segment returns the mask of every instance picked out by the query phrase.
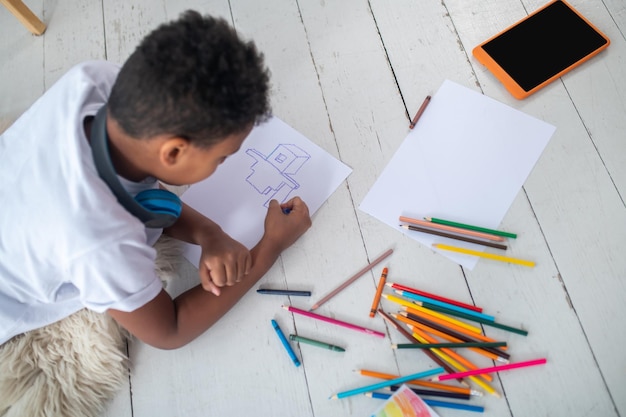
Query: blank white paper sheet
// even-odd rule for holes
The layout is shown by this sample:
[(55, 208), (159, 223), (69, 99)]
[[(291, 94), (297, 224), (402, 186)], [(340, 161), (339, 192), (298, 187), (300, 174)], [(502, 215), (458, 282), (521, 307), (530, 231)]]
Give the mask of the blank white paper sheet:
[[(183, 201), (215, 222), (234, 239), (251, 248), (259, 241), (264, 232), (264, 221), (269, 201), (275, 199), (282, 203), (298, 195), (307, 205), (312, 216), (347, 177), (351, 173), (351, 169), (340, 161), (278, 118), (274, 117), (268, 121), (254, 128), (243, 144), (240, 150), (230, 157), (207, 179), (191, 186), (182, 196)], [(197, 245), (185, 244), (183, 253), (188, 260), (197, 266), (201, 255), (201, 250)]]
[[(502, 220), (554, 132), (555, 127), (447, 79), (435, 94), (414, 129), (410, 132), (360, 205), (360, 209), (428, 247), (437, 242), (477, 250), (485, 250), (483, 246), (399, 228), (399, 216), (416, 218), (435, 217), (497, 230)], [(479, 258), (445, 251), (437, 251), (471, 271), (475, 266)], [(524, 258), (524, 254), (515, 254), (495, 249), (487, 248), (493, 253)], [(508, 230), (515, 233), (523, 240), (523, 231)]]

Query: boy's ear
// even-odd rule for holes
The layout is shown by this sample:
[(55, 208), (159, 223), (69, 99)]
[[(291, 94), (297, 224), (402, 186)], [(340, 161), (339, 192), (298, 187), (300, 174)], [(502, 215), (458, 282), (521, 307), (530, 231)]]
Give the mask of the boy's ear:
[(185, 156), (185, 154), (188, 150), (190, 145), (189, 141), (183, 138), (179, 137), (173, 137), (165, 140), (160, 146), (159, 155), (161, 163), (165, 166), (172, 166), (180, 162), (181, 158)]

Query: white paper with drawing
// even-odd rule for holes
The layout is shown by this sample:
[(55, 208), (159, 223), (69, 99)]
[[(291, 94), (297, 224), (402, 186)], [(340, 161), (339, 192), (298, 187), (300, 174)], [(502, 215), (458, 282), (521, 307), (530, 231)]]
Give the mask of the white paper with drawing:
[[(312, 216), (350, 174), (351, 169), (301, 134), (274, 116), (267, 122), (254, 128), (237, 153), (229, 157), (211, 177), (190, 187), (183, 195), (182, 200), (220, 225), (229, 235), (249, 248), (253, 247), (263, 235), (265, 214), (270, 200), (275, 199), (282, 203), (295, 196), (301, 197), (308, 206)], [(196, 266), (200, 257), (200, 248), (195, 245), (185, 245), (184, 255)]]
[[(555, 127), (451, 81), (445, 81), (434, 96), (416, 126), (405, 139), (361, 204), (360, 209), (430, 248), (433, 243), (444, 243), (476, 250), (485, 250), (482, 246), (399, 228), (399, 215), (415, 218), (435, 217), (497, 229), (517, 194), (555, 131)], [(478, 262), (476, 257), (441, 251), (441, 254), (470, 269)], [(523, 230), (511, 231), (523, 238)], [(494, 253), (506, 254), (502, 251), (493, 250)]]

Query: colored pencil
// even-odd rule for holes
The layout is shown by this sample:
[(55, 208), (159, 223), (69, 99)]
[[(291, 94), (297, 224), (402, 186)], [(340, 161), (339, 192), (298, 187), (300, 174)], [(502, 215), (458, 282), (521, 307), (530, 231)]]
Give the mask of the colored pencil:
[(462, 404), (444, 401), (432, 400), (423, 399), (424, 402), (431, 407), (436, 407), (456, 409), (460, 410), (476, 412), (480, 412), (480, 413), (484, 412), (484, 407), (466, 404)]
[(456, 306), (427, 298), (407, 291), (397, 289), (393, 291), (406, 298), (409, 298), (416, 301), (418, 305), (439, 312), (454, 315), (455, 312), (461, 314), (459, 317), (466, 318), (469, 316), (477, 318), (486, 321), (495, 321), (495, 317)]
[(485, 246), (491, 247), (496, 249), (505, 250), (507, 249), (507, 246), (502, 244), (481, 240), (461, 235), (458, 235), (439, 230), (418, 226), (406, 224), (404, 225), (400, 225), (400, 227), (405, 229), (422, 233), (430, 234), (452, 239)]
[[(415, 344), (420, 344), (420, 342), (409, 332), (393, 320), (390, 316), (379, 309), (378, 311), (381, 316), (393, 327), (401, 333), (406, 339)], [(446, 362), (442, 360), (436, 355), (429, 350), (424, 350), (424, 353), (436, 363), (440, 366), (444, 368), (447, 373), (454, 373), (453, 368), (449, 366)], [(466, 384), (461, 377), (457, 380), (462, 384)]]
[[(432, 390), (417, 388), (413, 388), (407, 387), (412, 391), (417, 394), (421, 396), (423, 395), (428, 396), (440, 397), (445, 398), (452, 398), (465, 400), (469, 400), (471, 396), (468, 392), (467, 394), (455, 393), (446, 391)], [(397, 385), (393, 385), (384, 389), (394, 392), (396, 391), (401, 387)]]
[(322, 348), (339, 352), (345, 352), (345, 349), (341, 347), (324, 342), (319, 341), (293, 334), (290, 334), (289, 337), (290, 340), (315, 346)]
[[(479, 367), (456, 352), (451, 349), (447, 348), (443, 348), (439, 349), (431, 349), (431, 351), (438, 351), (443, 353), (453, 360), (447, 362), (459, 370), (465, 370), (465, 368), (472, 370), (479, 369)], [(423, 343), (436, 343), (437, 340), (424, 331), (419, 329), (414, 329), (414, 336)], [(482, 374), (478, 376), (490, 382), (493, 379), (490, 375)]]
[[(436, 407), (456, 409), (468, 411), (479, 412), (484, 412), (484, 407), (480, 406), (476, 406), (464, 404), (455, 403), (444, 401), (433, 400), (427, 399), (422, 399), (428, 406), (432, 407)], [(376, 392), (368, 392), (363, 395), (370, 397), (370, 398), (386, 400), (391, 398), (392, 394)]]
[(389, 249), (373, 261), (359, 271), (347, 280), (316, 303), (311, 307), (310, 311), (314, 311), (322, 305), (344, 289), (360, 277), (373, 268), (379, 263), (387, 257), (393, 253), (393, 249)]
[[(414, 328), (416, 327), (450, 342), (459, 342), (463, 341), (472, 342), (481, 342), (478, 340), (453, 331), (415, 315), (410, 318), (405, 318), (405, 320), (411, 320), (411, 322), (406, 324)], [(509, 354), (498, 349), (489, 347), (475, 348), (473, 347), (468, 349), (470, 349), (477, 353), (496, 361), (508, 363)], [(492, 341), (495, 341), (493, 339), (485, 338)]]
[(472, 314), (463, 313), (459, 311), (449, 309), (428, 303), (422, 303), (421, 306), (428, 309), (438, 312), (442, 313), (447, 314), (468, 320), (473, 321), (492, 327), (501, 329), (510, 332), (526, 336), (528, 335), (528, 331), (522, 329), (516, 328), (496, 322), (494, 320), (482, 318)]
[(386, 400), (390, 398), (393, 394), (388, 393), (372, 392), (365, 392), (364, 395), (371, 398), (378, 399)]
[(459, 348), (482, 347), (495, 347), (506, 346), (507, 342), (450, 342), (446, 343), (436, 343), (418, 344), (414, 343), (394, 344), (391, 345), (393, 349), (419, 349), (442, 348)]
[(386, 283), (386, 285), (394, 289), (397, 289), (413, 293), (431, 299), (458, 306), (459, 307), (471, 310), (478, 312), (482, 312), (484, 310), (482, 308), (461, 302), (460, 301), (447, 298), (420, 290), (402, 285), (398, 283)]
[[(453, 386), (436, 382), (420, 380), (414, 380), (405, 382), (408, 384), (432, 388), (446, 391), (451, 392), (464, 393), (468, 393), (473, 396), (482, 396), (482, 393), (479, 391), (469, 389), (471, 388)], [(383, 373), (370, 370), (362, 369), (354, 371), (359, 373), (364, 376), (388, 380), (393, 379), (399, 377), (396, 375)]]
[(450, 226), (440, 224), (412, 218), (404, 216), (400, 216), (399, 221), (419, 226), (437, 229), (455, 233), (493, 241), (502, 242), (506, 239), (500, 236), (495, 235), (461, 228)]
[(384, 289), (386, 280), (388, 273), (388, 269), (389, 268), (385, 267), (382, 272), (373, 301), (369, 315), (370, 317), (374, 317), (378, 307), (383, 289)]
[(273, 289), (257, 289), (257, 293), (261, 294), (278, 295), (301, 296), (309, 296), (311, 295), (311, 291), (299, 291), (293, 290)]
[[(482, 388), (487, 392), (495, 396), (499, 396), (495, 389), (485, 382), (477, 378), (477, 377), (473, 375), (468, 378), (477, 385)], [(432, 350), (438, 355), (447, 359), (445, 360), (460, 371), (464, 371), (465, 369), (462, 365), (454, 360), (444, 353), (437, 349)]]
[(430, 380), (437, 381), (442, 381), (455, 378), (468, 376), (485, 373), (497, 372), (525, 367), (534, 366), (544, 364), (548, 361), (544, 358), (533, 360), (523, 362), (511, 363), (504, 365), (497, 366), (485, 368), (445, 375), (438, 377), (433, 378)]
[(450, 251), (458, 253), (480, 257), (498, 261), (511, 263), (531, 267), (535, 267), (535, 262), (511, 257), (499, 255), (477, 251), (453, 246), (439, 243), (436, 243), (431, 246), (437, 249)]
[[(381, 316), (393, 327), (397, 330), (408, 340), (414, 344), (421, 344), (418, 340), (414, 338), (412, 334), (410, 333), (397, 323), (386, 313), (380, 309), (378, 311)], [(440, 366), (444, 368), (447, 373), (453, 373), (455, 372), (453, 368), (449, 366), (446, 362), (442, 360), (436, 355), (429, 350), (422, 351), (431, 359)], [(461, 377), (458, 380), (461, 384), (466, 384)]]
[(310, 312), (293, 307), (283, 305), (282, 308), (294, 313), (302, 315), (318, 320), (326, 322), (332, 324), (361, 332), (383, 338), (386, 337), (384, 333), (380, 332), (356, 325)]
[(430, 217), (426, 217), (425, 220), (435, 223), (440, 224), (456, 227), (464, 229), (477, 231), (511, 238), (517, 238), (517, 234), (503, 231), (497, 230), (476, 226), (451, 221), (438, 218)]
[(416, 114), (410, 123), (409, 128), (413, 129), (422, 115), (425, 110), (431, 99), (431, 95), (428, 95), (418, 110)]
[[(473, 333), (481, 334), (481, 329), (477, 327), (473, 326), (450, 317), (436, 312), (431, 311), (427, 311), (426, 313), (439, 319), (448, 322), (452, 325), (456, 327), (460, 327), (465, 329)], [(403, 306), (409, 307), (417, 310), (424, 311), (423, 307), (419, 306), (414, 303), (396, 296), (389, 294), (383, 294), (382, 296), (390, 301), (394, 302)]]
[(301, 364), (297, 357), (276, 321), (272, 319), (271, 323), (275, 331), (292, 361), (296, 367), (299, 367)]
[(331, 396), (330, 399), (338, 399), (363, 393), (390, 386), (391, 385), (400, 384), (412, 380), (426, 377), (432, 375), (444, 372), (443, 368), (440, 367), (408, 375), (366, 386), (361, 387), (346, 391), (340, 392)]

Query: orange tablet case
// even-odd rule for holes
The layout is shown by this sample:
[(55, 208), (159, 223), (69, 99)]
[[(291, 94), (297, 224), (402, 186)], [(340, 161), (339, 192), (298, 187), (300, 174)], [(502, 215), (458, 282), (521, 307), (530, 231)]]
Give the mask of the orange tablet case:
[[(481, 44), (473, 49), (473, 54), (479, 62), (486, 66), (515, 98), (522, 99), (527, 97), (579, 65), (593, 57), (609, 46), (610, 40), (577, 11), (563, 0), (554, 0)], [(499, 47), (506, 46), (506, 41), (505, 37), (515, 33), (510, 31), (517, 31), (530, 30), (527, 28), (538, 20), (531, 21), (521, 27), (520, 25), (533, 18), (546, 9), (551, 7), (550, 12), (570, 14), (564, 18), (574, 19), (575, 24), (580, 25), (583, 30), (577, 30), (576, 35), (581, 36), (582, 31), (592, 38), (593, 49), (589, 51), (581, 51), (582, 55), (562, 68), (556, 68), (552, 73), (548, 73), (540, 81), (530, 83), (534, 85), (524, 87), (511, 75), (512, 71), (511, 62), (504, 66), (485, 49), (492, 45), (492, 41), (501, 43)], [(542, 65), (548, 57), (544, 55), (537, 58), (535, 65)], [(557, 28), (563, 22), (558, 20), (551, 23)], [(518, 74), (527, 67), (517, 66)], [(563, 38), (569, 38), (568, 33), (563, 33)]]

